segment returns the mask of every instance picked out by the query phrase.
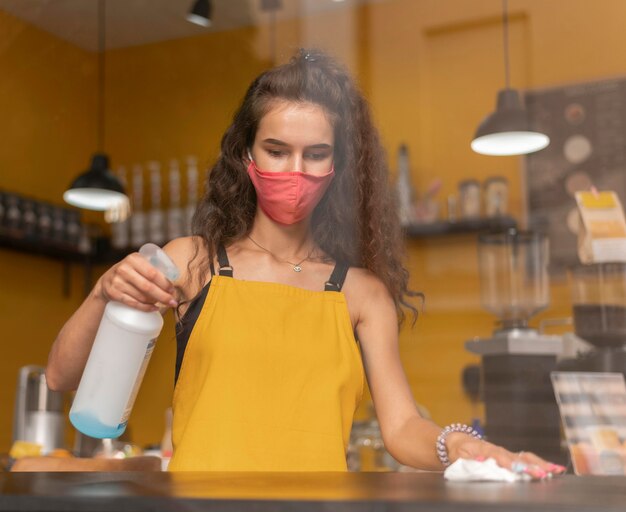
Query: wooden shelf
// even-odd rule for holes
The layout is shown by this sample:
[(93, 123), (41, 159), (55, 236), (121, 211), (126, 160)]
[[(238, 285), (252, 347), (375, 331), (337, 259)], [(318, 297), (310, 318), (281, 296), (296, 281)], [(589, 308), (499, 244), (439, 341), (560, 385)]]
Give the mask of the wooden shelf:
[(408, 238), (418, 238), (456, 234), (471, 233), (476, 233), (501, 230), (517, 227), (517, 221), (512, 217), (506, 215), (501, 217), (470, 219), (465, 219), (454, 222), (442, 221), (438, 221), (433, 223), (411, 224), (403, 227), (405, 234)]
[(106, 238), (91, 239), (91, 248), (89, 252), (81, 252), (75, 244), (43, 240), (17, 232), (12, 232), (3, 228), (0, 232), (0, 248), (50, 259), (60, 262), (63, 267), (63, 277), (62, 288), (64, 296), (69, 296), (71, 285), (71, 275), (70, 268), (72, 264), (79, 264), (84, 270), (84, 296), (88, 294), (92, 285), (92, 268), (94, 264), (100, 262), (100, 253), (108, 250), (109, 242)]
[(94, 255), (94, 249), (89, 253), (81, 253), (74, 245), (67, 243), (56, 243), (48, 242), (25, 236), (23, 237), (12, 236), (4, 233), (0, 233), (0, 248), (10, 249), (15, 251), (37, 255), (67, 262), (82, 262)]

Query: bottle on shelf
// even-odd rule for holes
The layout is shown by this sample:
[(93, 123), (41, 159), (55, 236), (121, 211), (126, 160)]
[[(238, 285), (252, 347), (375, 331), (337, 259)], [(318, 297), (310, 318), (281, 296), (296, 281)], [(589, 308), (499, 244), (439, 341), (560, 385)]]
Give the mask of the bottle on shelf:
[[(124, 432), (157, 338), (163, 326), (163, 318), (159, 312), (146, 312), (131, 308), (119, 302), (111, 301), (106, 306), (70, 411), (70, 420), (76, 429), (88, 436), (96, 438), (117, 438)], [(140, 248), (139, 253), (170, 280), (178, 279), (178, 269), (166, 254), (156, 244), (147, 243)]]
[(198, 176), (197, 159), (194, 155), (187, 158), (187, 199), (185, 209), (185, 228), (184, 230), (186, 235), (192, 235), (192, 224), (193, 216), (195, 213), (197, 205), (198, 185)]
[(180, 172), (177, 159), (171, 159), (169, 169), (169, 207), (167, 213), (167, 235), (170, 240), (183, 236), (184, 231), (183, 220), (183, 213), (180, 204)]
[(5, 225), (10, 236), (13, 236), (17, 238), (21, 238), (23, 233), (22, 230), (22, 212), (20, 208), (20, 199), (16, 194), (10, 193), (6, 197)]
[(37, 204), (37, 228), (39, 235), (40, 240), (44, 243), (49, 245), (52, 235), (52, 224), (51, 207), (47, 204), (41, 202)]
[(32, 200), (24, 199), (22, 202), (22, 221), (24, 236), (29, 239), (35, 239), (37, 236), (37, 217), (35, 211), (35, 205)]
[(80, 229), (79, 237), (78, 241), (77, 246), (78, 251), (82, 254), (90, 254), (93, 248), (92, 239), (89, 226), (85, 224), (81, 224)]
[(73, 250), (77, 248), (80, 240), (81, 232), (80, 214), (79, 211), (75, 210), (65, 210), (66, 240)]
[(414, 192), (411, 181), (408, 148), (405, 144), (401, 144), (398, 150), (397, 159), (397, 166), (398, 170), (396, 180), (396, 190), (398, 202), (398, 212), (401, 224), (405, 226), (411, 223), (413, 219), (413, 210)]
[(133, 213), (130, 219), (130, 241), (132, 247), (138, 247), (142, 245), (147, 241), (146, 232), (146, 217), (143, 208), (143, 168), (139, 165), (135, 165), (133, 168), (132, 192), (133, 196)]
[[(114, 248), (120, 250), (125, 249), (130, 246), (129, 220), (127, 217), (115, 222), (111, 222), (111, 234), (112, 236), (111, 243)], [(128, 190), (128, 183), (126, 170), (124, 167), (120, 167), (116, 173), (125, 190)]]
[(54, 207), (52, 217), (52, 237), (55, 244), (60, 245), (65, 244), (67, 237), (66, 225), (66, 221), (63, 207)]
[(159, 162), (155, 161), (150, 161), (148, 166), (150, 181), (150, 196), (151, 200), (150, 209), (148, 213), (148, 225), (149, 239), (155, 243), (161, 245), (166, 239), (164, 227), (164, 215), (162, 207), (161, 167)]

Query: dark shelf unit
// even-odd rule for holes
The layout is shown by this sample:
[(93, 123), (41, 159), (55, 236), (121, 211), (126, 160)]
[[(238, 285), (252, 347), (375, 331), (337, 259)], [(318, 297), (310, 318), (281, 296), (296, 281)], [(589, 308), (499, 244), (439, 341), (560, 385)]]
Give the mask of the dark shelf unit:
[[(92, 239), (92, 246), (90, 252), (80, 252), (76, 246), (71, 244), (40, 240), (32, 237), (0, 231), (0, 248), (43, 257), (58, 261), (63, 264), (63, 296), (69, 296), (71, 275), (70, 268), (72, 263), (81, 265), (84, 270), (84, 294), (88, 294), (91, 288), (92, 274), (93, 265), (102, 263), (115, 262), (114, 257), (111, 253), (109, 240), (105, 238)], [(124, 256), (120, 254), (120, 259)]]
[(86, 259), (93, 257), (94, 253), (82, 253), (74, 246), (69, 244), (55, 243), (49, 243), (32, 238), (24, 237), (16, 237), (0, 233), (0, 248), (4, 248), (26, 253), (47, 257), (53, 259), (70, 262), (82, 262)]
[(498, 231), (517, 227), (517, 221), (512, 217), (506, 215), (501, 217), (469, 219), (464, 219), (453, 222), (445, 221), (438, 221), (433, 223), (411, 224), (403, 227), (405, 235), (409, 238), (422, 238), (455, 234), (476, 233), (494, 231)]

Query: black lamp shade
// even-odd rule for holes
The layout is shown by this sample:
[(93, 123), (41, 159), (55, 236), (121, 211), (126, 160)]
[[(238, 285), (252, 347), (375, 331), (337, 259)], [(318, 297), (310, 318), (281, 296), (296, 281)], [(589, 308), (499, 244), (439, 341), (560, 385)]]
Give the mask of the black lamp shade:
[(480, 124), (471, 145), (472, 149), (478, 153), (488, 155), (515, 155), (531, 153), (544, 148), (549, 144), (549, 136), (531, 129), (527, 113), (523, 107), (517, 90), (511, 89), (499, 90), (496, 111), (487, 116)]
[(104, 154), (98, 153), (93, 156), (90, 168), (74, 180), (67, 191), (63, 195), (65, 201), (70, 204), (77, 207), (82, 208), (101, 211), (109, 210), (122, 202), (127, 200), (123, 187), (119, 180), (110, 172), (108, 156)]
[(211, 24), (211, 12), (212, 10), (210, 0), (196, 0), (193, 5), (191, 11), (187, 15), (187, 20), (195, 24), (205, 27), (209, 27)]

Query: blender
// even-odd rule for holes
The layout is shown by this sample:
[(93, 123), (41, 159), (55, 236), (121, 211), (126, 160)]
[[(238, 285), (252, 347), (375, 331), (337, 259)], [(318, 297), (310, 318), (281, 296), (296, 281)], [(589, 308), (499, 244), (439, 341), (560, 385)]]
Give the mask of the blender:
[(485, 408), (485, 434), (488, 439), (513, 451), (530, 450), (549, 460), (564, 462), (565, 452), (561, 451), (559, 413), (550, 378), (550, 372), (556, 369), (557, 357), (562, 352), (563, 343), (560, 336), (546, 335), (529, 326), (530, 318), (549, 306), (549, 281), (547, 269), (549, 261), (549, 244), (547, 236), (541, 233), (510, 229), (505, 231), (483, 234), (478, 236), (478, 258), (482, 307), (497, 317), (495, 328), (490, 338), (475, 338), (464, 343), (467, 350), (481, 356), (481, 382)]
[(514, 352), (523, 352), (526, 347), (529, 351), (560, 349), (558, 337), (539, 334), (536, 329), (529, 327), (530, 318), (549, 306), (549, 280), (547, 270), (549, 259), (549, 250), (548, 239), (544, 234), (510, 229), (506, 231), (480, 235), (478, 239), (478, 256), (481, 298), (482, 307), (498, 318), (492, 338), (473, 340), (467, 343), (469, 351), (481, 353), (488, 349), (497, 350), (508, 349)]

